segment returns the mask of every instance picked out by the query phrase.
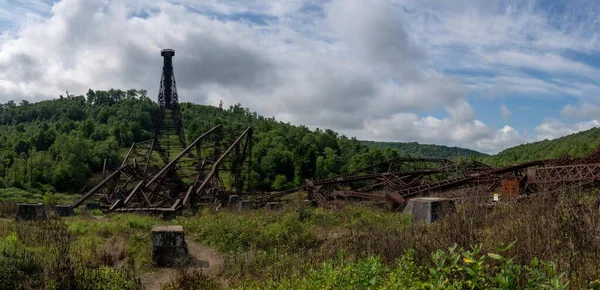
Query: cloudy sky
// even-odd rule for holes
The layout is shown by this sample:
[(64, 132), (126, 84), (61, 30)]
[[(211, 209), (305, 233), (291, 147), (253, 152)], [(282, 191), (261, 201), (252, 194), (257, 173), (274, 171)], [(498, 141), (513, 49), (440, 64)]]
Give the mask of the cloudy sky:
[(600, 125), (600, 17), (599, 1), (421, 0), (417, 1), (351, 0), (338, 1), (286, 0), (206, 0), (202, 1), (98, 0), (0, 0), (0, 102), (54, 98), (68, 90), (72, 94), (83, 94), (89, 89), (129, 88), (146, 89), (153, 98), (157, 94), (161, 65), (160, 48), (176, 49), (174, 65), (181, 100), (216, 105), (222, 100), (227, 105), (239, 103), (263, 115), (311, 128), (329, 128), (360, 139), (388, 141), (412, 141), (465, 147), (489, 153), (522, 143), (554, 138)]

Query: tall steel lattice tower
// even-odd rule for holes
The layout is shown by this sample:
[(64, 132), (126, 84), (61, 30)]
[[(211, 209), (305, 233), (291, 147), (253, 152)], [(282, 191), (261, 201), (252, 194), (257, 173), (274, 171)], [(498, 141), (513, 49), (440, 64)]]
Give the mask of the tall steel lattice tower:
[(174, 49), (164, 49), (160, 52), (163, 58), (163, 66), (159, 92), (158, 97), (158, 109), (156, 115), (153, 142), (165, 163), (178, 153), (182, 151), (186, 146), (186, 142), (181, 117), (172, 59), (175, 55)]

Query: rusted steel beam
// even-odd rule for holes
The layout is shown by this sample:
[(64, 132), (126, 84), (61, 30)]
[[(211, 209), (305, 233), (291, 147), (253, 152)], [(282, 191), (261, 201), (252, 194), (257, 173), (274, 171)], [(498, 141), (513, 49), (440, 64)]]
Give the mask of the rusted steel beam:
[(143, 174), (145, 175), (149, 166), (152, 153), (154, 149), (156, 139), (154, 138), (153, 138), (148, 151), (146, 161), (144, 167)]
[(365, 199), (370, 200), (385, 200), (385, 195), (379, 194), (371, 194), (362, 192), (352, 191), (339, 191), (335, 190), (337, 191), (333, 191), (333, 195), (335, 198), (342, 197), (353, 197)]
[(386, 194), (385, 196), (387, 201), (391, 203), (400, 204), (402, 204), (406, 202), (405, 198), (401, 196), (398, 192), (386, 192)]
[(92, 195), (102, 187), (116, 176), (117, 176), (128, 166), (124, 164), (125, 165), (122, 165), (116, 170), (107, 176), (99, 183), (95, 186), (73, 203), (71, 205), (73, 208), (78, 206)]
[(533, 168), (529, 168), (527, 171), (527, 182), (531, 184), (556, 183), (565, 183), (583, 181), (587, 181), (600, 180), (600, 163), (596, 163), (594, 164), (566, 165), (564, 166), (553, 166)]
[(444, 180), (438, 182), (411, 187), (400, 191), (400, 195), (404, 197), (415, 196), (415, 195), (424, 194), (431, 191), (442, 191), (459, 188), (465, 186), (473, 186), (484, 183), (495, 182), (499, 180), (498, 176), (503, 174), (517, 171), (536, 166), (542, 165), (548, 162), (548, 160), (537, 160), (500, 168), (496, 168), (485, 171), (473, 173), (462, 177)]
[(350, 176), (359, 174), (374, 169), (378, 168), (380, 166), (387, 165), (385, 170), (383, 172), (387, 171), (389, 172), (394, 164), (415, 163), (436, 163), (440, 164), (442, 168), (448, 168), (452, 167), (454, 163), (451, 160), (443, 158), (433, 158), (419, 157), (415, 158), (407, 157), (401, 158), (396, 158), (373, 164), (363, 168), (357, 169), (353, 171), (341, 174), (330, 178), (331, 179)]
[(137, 192), (144, 182), (145, 181), (140, 181), (134, 188), (131, 192), (126, 198), (123, 203), (126, 205), (131, 201), (131, 199)]
[(411, 175), (434, 174), (443, 172), (447, 171), (443, 168), (437, 168), (435, 169), (427, 169), (411, 171), (386, 172), (380, 173), (367, 174), (336, 177), (324, 179), (316, 180), (313, 181), (314, 185), (319, 185), (332, 184), (352, 182), (359, 181), (376, 179), (382, 177), (405, 176)]
[(145, 184), (144, 188), (148, 188), (160, 178), (175, 164), (186, 154), (201, 140), (206, 136), (212, 133), (216, 130), (222, 126), (220, 125), (215, 126), (215, 127), (204, 133), (200, 136), (186, 148), (182, 151), (172, 160), (167, 164), (158, 172)]
[(122, 164), (120, 165), (122, 166), (126, 165), (126, 163), (128, 159), (136, 144), (137, 143), (133, 143), (127, 153), (123, 160)]
[(192, 192), (195, 192), (195, 194), (199, 194), (213, 177), (217, 171), (219, 166), (223, 161), (229, 154), (241, 141), (245, 137), (249, 134), (251, 134), (252, 128), (248, 127), (229, 147), (226, 151), (221, 154), (221, 155), (215, 162), (212, 166), (211, 171), (205, 176), (203, 181), (198, 188), (194, 191), (187, 191), (182, 201), (182, 206), (186, 206), (189, 200), (189, 198)]

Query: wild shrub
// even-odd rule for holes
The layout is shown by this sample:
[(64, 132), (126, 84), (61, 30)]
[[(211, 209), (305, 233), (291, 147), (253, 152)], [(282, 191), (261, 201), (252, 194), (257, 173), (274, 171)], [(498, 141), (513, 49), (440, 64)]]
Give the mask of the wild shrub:
[(554, 264), (536, 260), (527, 265), (521, 265), (514, 263), (514, 259), (505, 258), (502, 254), (491, 253), (483, 254), (480, 248), (467, 250), (453, 246), (446, 250), (439, 250), (431, 254), (431, 265), (418, 265), (413, 258), (414, 252), (409, 252), (398, 259), (396, 267), (389, 267), (382, 263), (378, 257), (370, 257), (354, 262), (349, 262), (341, 255), (335, 260), (326, 261), (321, 267), (313, 269), (305, 276), (278, 280), (270, 279), (242, 284), (238, 289), (372, 289), (544, 289), (566, 289), (567, 285), (562, 274), (557, 273)]
[[(125, 257), (125, 236), (114, 236), (106, 240), (96, 234), (76, 235), (83, 231), (73, 231), (63, 220), (50, 220), (41, 222), (23, 222), (16, 225), (12, 222), (2, 222), (0, 228), (2, 233), (12, 230), (0, 243), (0, 289), (140, 289), (141, 285), (135, 270), (135, 259), (131, 257)], [(116, 267), (117, 261), (126, 260), (121, 266)]]
[(27, 249), (19, 240), (15, 232), (0, 241), (0, 289), (36, 289), (43, 288), (44, 284), (44, 269), (43, 264), (34, 251)]
[(176, 271), (174, 276), (165, 284), (161, 285), (161, 290), (205, 290), (220, 289), (219, 284), (213, 279), (204, 274), (201, 271), (194, 269), (181, 268)]
[[(96, 269), (84, 268), (78, 271), (74, 281), (76, 285), (73, 289), (92, 290), (135, 290), (142, 289), (141, 281), (131, 269), (131, 267), (128, 267), (117, 269), (105, 266), (102, 266)], [(65, 288), (56, 288), (60, 290)]]
[(14, 218), (17, 211), (17, 203), (13, 202), (0, 201), (0, 217), (5, 218)]
[(240, 213), (232, 212), (226, 212), (218, 214), (205, 214), (198, 217), (182, 219), (178, 221), (194, 239), (201, 241), (207, 244), (216, 246), (221, 252), (243, 251), (251, 249), (266, 249), (277, 247), (294, 249), (308, 247), (315, 241), (315, 237), (312, 224), (301, 221), (298, 212), (293, 211), (267, 214), (261, 211)]

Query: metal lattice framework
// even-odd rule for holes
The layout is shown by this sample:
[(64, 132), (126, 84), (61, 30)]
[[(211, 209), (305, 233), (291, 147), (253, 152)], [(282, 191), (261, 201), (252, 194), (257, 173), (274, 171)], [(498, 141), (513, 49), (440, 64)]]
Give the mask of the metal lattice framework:
[[(154, 123), (152, 139), (132, 144), (121, 164), (107, 174), (106, 164), (100, 181), (70, 206), (75, 207), (95, 198), (106, 205), (105, 209), (117, 212), (175, 212), (198, 203), (204, 198), (222, 200), (241, 195), (245, 187), (250, 189), (252, 133), (250, 126), (233, 139), (226, 140), (223, 127), (219, 125), (207, 130), (187, 146), (183, 127), (173, 65), (174, 49), (163, 49), (161, 53), (163, 65)], [(561, 189), (569, 186), (597, 184), (600, 179), (600, 145), (590, 155), (580, 158), (568, 156), (550, 160), (539, 160), (498, 168), (474, 161), (459, 166), (450, 160), (442, 158), (397, 158), (374, 164), (333, 177), (315, 180), (307, 180), (303, 186), (284, 191), (264, 194), (255, 200), (259, 205), (298, 191), (304, 191), (313, 203), (322, 206), (328, 206), (332, 200), (341, 199), (384, 201), (395, 207), (402, 205), (409, 198), (450, 192), (483, 185), (489, 191), (501, 186), (503, 191), (512, 196), (538, 191), (543, 188)], [(229, 185), (224, 184), (221, 174), (228, 174)]]
[[(479, 162), (472, 162), (460, 170), (461, 173), (449, 178), (442, 178), (437, 181), (426, 180), (423, 176), (440, 176), (440, 173), (457, 172), (456, 166), (452, 162), (441, 160), (435, 160), (443, 167), (422, 169), (422, 171), (411, 171), (404, 168), (404, 171), (391, 171), (391, 164), (402, 161), (423, 162), (435, 159), (426, 159), (394, 160), (376, 164), (351, 172), (331, 178), (319, 180), (308, 180), (304, 186), (290, 190), (266, 195), (263, 199), (268, 200), (301, 190), (308, 192), (308, 198), (321, 206), (327, 206), (329, 200), (340, 198), (347, 199), (385, 201), (397, 205), (403, 204), (407, 198), (457, 191), (469, 187), (487, 186), (486, 191), (491, 191), (502, 185), (502, 190), (513, 197), (522, 194), (560, 190), (575, 186), (584, 186), (597, 185), (600, 180), (600, 145), (590, 155), (580, 158), (565, 156), (557, 159), (543, 160), (537, 160), (499, 168), (493, 168)], [(370, 180), (370, 184), (361, 187), (353, 186), (352, 182)], [(373, 168), (380, 168), (382, 164), (390, 166), (388, 171), (378, 172)], [(350, 189), (339, 189), (340, 184), (349, 185)], [(370, 191), (381, 188), (385, 190), (381, 193), (374, 193)], [(598, 204), (600, 206), (600, 197)]]
[[(76, 207), (89, 200), (99, 197), (99, 201), (105, 204), (105, 209), (117, 212), (176, 212), (193, 204), (204, 196), (209, 196), (216, 199), (225, 199), (231, 194), (241, 195), (245, 185), (250, 188), (252, 129), (248, 127), (232, 141), (226, 141), (223, 127), (219, 125), (205, 132), (187, 146), (184, 135), (172, 62), (174, 50), (167, 49), (160, 51), (163, 58), (163, 67), (152, 139), (132, 144), (121, 165), (109, 174), (103, 175), (103, 179), (70, 206)], [(224, 171), (228, 176), (231, 183), (229, 192), (220, 175)]]
[[(405, 202), (397, 191), (410, 186), (433, 182), (425, 178), (433, 175), (444, 176), (456, 170), (455, 164), (451, 161), (443, 158), (395, 158), (329, 178), (314, 180), (307, 180), (303, 186), (288, 190), (265, 195), (258, 199), (258, 203), (263, 203), (299, 191), (304, 191), (308, 193), (308, 198), (321, 206), (326, 206), (330, 200), (339, 197), (352, 197), (370, 200), (387, 200), (393, 203)], [(355, 188), (357, 190), (343, 190), (348, 187)], [(373, 193), (378, 190), (383, 192)]]

